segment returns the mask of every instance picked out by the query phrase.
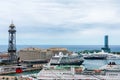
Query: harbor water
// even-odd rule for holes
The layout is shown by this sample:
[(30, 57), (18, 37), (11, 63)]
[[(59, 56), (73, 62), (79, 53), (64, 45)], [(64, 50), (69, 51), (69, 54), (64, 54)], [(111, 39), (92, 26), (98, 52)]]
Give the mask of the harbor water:
[[(80, 45), (17, 45), (17, 51), (19, 51), (21, 49), (31, 47), (43, 48), (44, 49), (55, 47), (62, 47), (66, 48), (71, 51), (75, 52), (85, 50), (101, 50), (101, 47), (104, 47), (101, 45), (82, 45), (84, 46)], [(120, 64), (120, 60), (85, 60), (83, 64), (87, 69), (98, 69), (98, 68), (103, 66), (109, 63), (110, 62), (115, 62), (116, 64)], [(120, 46), (118, 45), (112, 45), (114, 46), (110, 46), (112, 52), (120, 52)], [(21, 74), (8, 74), (11, 75), (15, 75), (15, 76), (19, 75), (23, 75), (37, 73), (40, 71), (38, 70), (36, 71), (25, 72)], [(7, 52), (7, 50), (8, 46), (4, 45), (2, 45), (1, 44), (0, 49), (1, 54), (3, 52)]]
[(109, 63), (110, 62), (115, 62), (116, 64), (120, 64), (120, 60), (85, 60), (83, 64), (87, 69), (94, 69), (92, 70), (97, 69)]

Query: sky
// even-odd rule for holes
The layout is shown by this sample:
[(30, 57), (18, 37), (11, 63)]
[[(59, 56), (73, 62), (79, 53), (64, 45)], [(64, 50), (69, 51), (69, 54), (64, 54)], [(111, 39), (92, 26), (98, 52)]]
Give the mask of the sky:
[(16, 27), (17, 32), (16, 33), (16, 41), (17, 45), (103, 45), (104, 43), (104, 36), (107, 35), (109, 36), (109, 44), (112, 45), (120, 45), (120, 37), (119, 39), (120, 31), (120, 0), (0, 0), (0, 45), (7, 45), (8, 43), (8, 30), (12, 20), (13, 20), (13, 22)]

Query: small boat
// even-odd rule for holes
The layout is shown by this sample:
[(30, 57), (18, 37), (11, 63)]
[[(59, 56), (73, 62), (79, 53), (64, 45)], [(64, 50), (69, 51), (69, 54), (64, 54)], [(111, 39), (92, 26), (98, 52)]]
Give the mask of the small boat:
[(64, 56), (62, 52), (59, 52), (59, 54), (52, 57), (50, 61), (50, 65), (81, 65), (84, 61), (84, 59), (82, 55), (78, 55), (77, 53), (73, 53), (70, 55), (67, 54), (65, 55)]

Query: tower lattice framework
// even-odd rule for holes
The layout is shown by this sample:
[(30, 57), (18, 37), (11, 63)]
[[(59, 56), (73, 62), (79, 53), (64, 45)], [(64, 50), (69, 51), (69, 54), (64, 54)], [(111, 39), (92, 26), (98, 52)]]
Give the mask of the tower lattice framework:
[(12, 22), (9, 27), (9, 31), (8, 29), (9, 35), (9, 41), (7, 42), (9, 42), (8, 46), (9, 60), (12, 62), (16, 60), (17, 59), (16, 54), (16, 29), (14, 24)]

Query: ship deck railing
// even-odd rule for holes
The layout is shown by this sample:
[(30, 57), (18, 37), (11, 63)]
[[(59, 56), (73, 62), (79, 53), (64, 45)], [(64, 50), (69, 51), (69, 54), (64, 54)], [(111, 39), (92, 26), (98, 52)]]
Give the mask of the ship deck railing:
[(107, 71), (103, 70), (99, 72), (94, 71), (96, 70), (85, 70), (81, 72), (76, 72), (76, 74), (83, 75), (105, 75), (107, 73), (105, 72)]
[(101, 70), (98, 72), (97, 72), (94, 70), (85, 70), (81, 72), (76, 72), (76, 74), (83, 75), (106, 75), (106, 73), (113, 72), (115, 72), (120, 73), (120, 70)]

